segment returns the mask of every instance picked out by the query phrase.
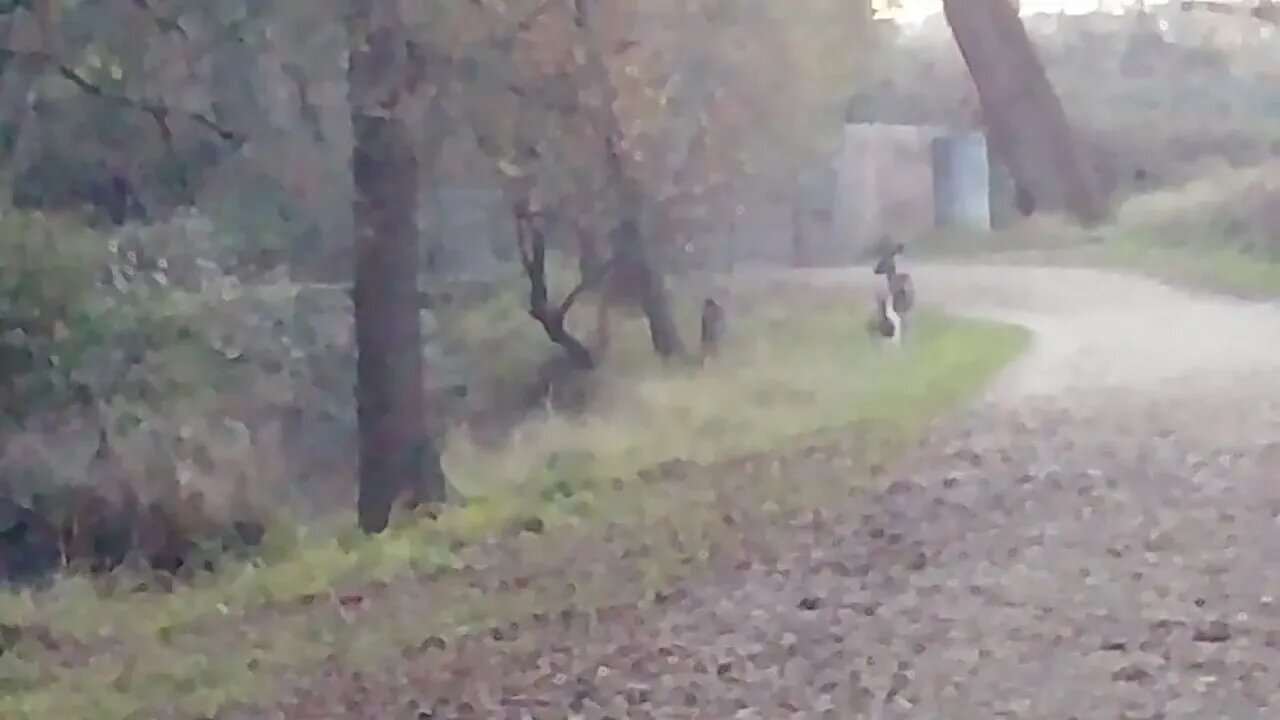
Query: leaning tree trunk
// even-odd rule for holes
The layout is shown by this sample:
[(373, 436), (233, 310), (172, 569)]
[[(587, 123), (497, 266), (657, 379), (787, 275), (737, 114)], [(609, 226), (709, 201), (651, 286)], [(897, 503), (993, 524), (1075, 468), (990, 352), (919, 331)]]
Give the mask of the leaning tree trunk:
[(685, 355), (685, 347), (679, 333), (664, 273), (656, 258), (652, 244), (643, 235), (641, 224), (644, 208), (644, 193), (639, 181), (626, 170), (620, 154), (625, 146), (625, 138), (617, 111), (617, 92), (610, 76), (601, 44), (591, 21), (591, 8), (599, 0), (575, 0), (575, 21), (580, 40), (585, 46), (584, 69), (589, 80), (596, 85), (603, 98), (596, 116), (597, 127), (604, 140), (604, 157), (607, 175), (616, 200), (617, 223), (608, 237), (617, 271), (614, 276), (627, 278), (634, 282), (642, 310), (648, 321), (653, 348), (663, 359)]
[(1074, 138), (1063, 107), (1047, 76), (1015, 7), (1009, 0), (944, 0), (944, 12), (978, 93), (993, 149), (1008, 167), (1015, 180), (1042, 206), (1046, 202), (1060, 204), (1067, 212), (1088, 225), (1102, 221), (1107, 209)]
[(358, 9), (349, 20), (351, 51), (349, 70), (354, 145), (353, 154), (355, 245), (354, 314), (357, 351), (357, 412), (359, 428), (359, 483), (358, 516), (361, 529), (370, 534), (386, 529), (393, 505), (403, 496), (411, 504), (444, 501), (446, 484), (439, 456), (427, 433), (418, 280), (421, 262), (415, 215), (419, 184), (418, 159), (406, 119), (396, 105), (404, 87), (398, 76), (406, 71), (406, 44), (400, 29), (390, 26), (369, 27), (372, 0), (356, 0)]

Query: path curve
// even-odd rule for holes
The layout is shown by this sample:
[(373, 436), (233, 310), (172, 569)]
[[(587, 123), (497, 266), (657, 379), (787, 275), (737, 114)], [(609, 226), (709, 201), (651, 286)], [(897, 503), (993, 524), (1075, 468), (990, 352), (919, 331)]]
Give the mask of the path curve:
[[(923, 303), (941, 306), (952, 312), (1010, 322), (1030, 328), (1037, 340), (1031, 350), (997, 387), (1012, 402), (1038, 395), (1065, 395), (1067, 391), (1125, 389), (1168, 393), (1172, 382), (1190, 382), (1197, 392), (1230, 383), (1255, 384), (1258, 373), (1280, 373), (1280, 306), (1184, 290), (1134, 275), (1090, 269), (967, 265), (925, 265), (910, 267)], [(865, 270), (836, 269), (756, 274), (760, 277), (814, 284), (861, 287), (870, 293), (875, 279)]]
[[(899, 665), (897, 701), (880, 712), (894, 717), (1141, 718), (1274, 718), (1280, 711), (1280, 307), (1174, 288), (1136, 275), (1087, 269), (928, 265), (911, 268), (922, 300), (958, 313), (1019, 323), (1035, 333), (1032, 348), (991, 389), (986, 402), (936, 438), (862, 520), (880, 537), (897, 537), (919, 551), (921, 570), (905, 581), (890, 571), (860, 588), (864, 596), (888, 596), (895, 611), (876, 614), (876, 628), (850, 628), (851, 635), (902, 647), (904, 635), (916, 637), (912, 660)], [(875, 281), (864, 271), (818, 270), (786, 273), (774, 279), (867, 288)], [(850, 555), (869, 558), (875, 551), (837, 540)]]
[[(669, 602), (582, 626), (535, 629), (521, 640), (538, 651), (518, 656), (482, 639), (455, 652), (465, 667), (448, 683), (437, 670), (381, 689), (397, 702), (429, 695), (437, 717), (782, 719), (787, 718), (1139, 720), (1274, 718), (1280, 714), (1280, 470), (1280, 308), (1174, 290), (1148, 280), (1100, 271), (963, 265), (911, 267), (922, 301), (964, 313), (1019, 322), (1037, 334), (1033, 349), (992, 388), (987, 400), (939, 430), (881, 491), (844, 510), (817, 511), (788, 530), (768, 529), (768, 549), (710, 582), (693, 584)], [(741, 283), (777, 280), (870, 287), (870, 272), (861, 269), (742, 274)], [(488, 682), (465, 681), (481, 665)]]

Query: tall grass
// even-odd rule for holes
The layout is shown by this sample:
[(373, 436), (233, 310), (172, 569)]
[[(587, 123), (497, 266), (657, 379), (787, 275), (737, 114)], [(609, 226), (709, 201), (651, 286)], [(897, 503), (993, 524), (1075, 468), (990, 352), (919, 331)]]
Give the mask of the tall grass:
[[(867, 478), (867, 468), (892, 456), (939, 415), (971, 395), (1023, 346), (1023, 333), (1008, 326), (962, 321), (922, 312), (913, 344), (901, 349), (874, 344), (862, 329), (863, 310), (845, 296), (773, 291), (737, 302), (732, 334), (721, 358), (700, 369), (664, 367), (645, 355), (626, 359), (606, 379), (601, 401), (585, 416), (542, 413), (526, 421), (504, 447), (487, 451), (460, 434), (448, 445), (445, 465), (468, 501), (433, 521), (409, 521), (372, 540), (347, 532), (328, 537), (277, 534), (265, 564), (226, 571), (168, 595), (100, 594), (88, 580), (68, 579), (47, 590), (0, 598), (0, 624), (22, 630), (23, 640), (0, 656), (0, 718), (115, 718), (201, 715), (255, 698), (337, 652), (354, 662), (383, 662), (422, 636), (554, 610), (595, 588), (601, 602), (617, 602), (638, 586), (626, 580), (639, 572), (645, 586), (673, 582), (689, 571), (688, 557), (713, 554), (717, 541), (710, 530), (724, 515), (714, 488), (716, 463), (751, 454), (775, 452), (856, 431), (863, 441), (842, 460), (840, 478), (784, 477), (738, 486), (736, 502), (758, 507), (831, 494), (804, 495), (805, 486), (842, 497)], [(517, 604), (507, 596), (475, 592), (468, 574), (528, 542), (518, 529), (537, 530), (549, 570), (540, 573), (525, 559), (519, 565), (534, 583)], [(324, 600), (345, 592), (367, 593), (399, 587), (400, 611), (381, 610), (353, 631), (340, 603)], [(647, 470), (674, 460), (708, 469), (677, 483), (644, 482)], [(613, 561), (590, 573), (572, 555), (610, 544)], [(622, 561), (623, 550), (637, 544), (646, 547), (645, 559)], [(726, 482), (745, 483), (744, 474), (734, 470)]]
[(1271, 162), (1248, 168), (1218, 168), (1193, 181), (1134, 196), (1120, 205), (1110, 224), (1086, 231), (1061, 217), (1035, 217), (998, 232), (980, 234), (936, 232), (921, 238), (914, 248), (919, 253), (952, 260), (967, 259), (1114, 267), (1137, 271), (1177, 283), (1252, 298), (1273, 298), (1280, 294), (1280, 164)]

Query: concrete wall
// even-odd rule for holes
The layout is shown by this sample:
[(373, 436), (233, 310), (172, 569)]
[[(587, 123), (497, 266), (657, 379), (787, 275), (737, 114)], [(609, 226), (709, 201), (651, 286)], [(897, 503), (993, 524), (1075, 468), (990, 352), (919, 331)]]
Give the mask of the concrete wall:
[(933, 178), (930, 151), (930, 142), (945, 132), (941, 127), (860, 123), (846, 126), (841, 154), (838, 162), (833, 231), (840, 261), (857, 261), (866, 257), (883, 235), (889, 234), (896, 238), (907, 238), (931, 229), (934, 217)]
[(1006, 168), (993, 156), (983, 133), (927, 126), (858, 123), (845, 127), (843, 148), (837, 160), (831, 229), (814, 234), (821, 239), (814, 242), (816, 264), (836, 264), (864, 262), (881, 237), (887, 235), (905, 242), (940, 225), (980, 229), (1001, 228), (1016, 217), (1013, 182)]
[(988, 163), (988, 149), (985, 135), (980, 130), (945, 134), (932, 139), (930, 146), (933, 177), (934, 213), (935, 226), (942, 228), (958, 228), (973, 231), (989, 231), (992, 226), (991, 208), (992, 180)]

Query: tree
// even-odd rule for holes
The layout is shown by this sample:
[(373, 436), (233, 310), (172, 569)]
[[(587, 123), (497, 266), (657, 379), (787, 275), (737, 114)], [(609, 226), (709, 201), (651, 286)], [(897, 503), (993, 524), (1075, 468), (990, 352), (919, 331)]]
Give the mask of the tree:
[(395, 501), (405, 495), (410, 505), (445, 501), (446, 481), (438, 452), (426, 430), (418, 277), (421, 263), (416, 221), (419, 180), (417, 152), (406, 116), (405, 99), (412, 89), (414, 70), (421, 70), (393, 3), (374, 0), (352, 0), (352, 10), (346, 21), (350, 45), (349, 90), (354, 139), (352, 170), (354, 183), (355, 257), (354, 305), (357, 353), (357, 412), (360, 437), (358, 519), (362, 531), (375, 534), (386, 528)]
[[(665, 358), (684, 354), (659, 256), (661, 249), (645, 220), (653, 205), (653, 193), (645, 186), (642, 164), (636, 161), (638, 139), (625, 131), (638, 124), (622, 117), (620, 79), (628, 70), (624, 66), (616, 75), (611, 64), (635, 44), (610, 33), (590, 0), (542, 3), (516, 25), (517, 33), (490, 39), (496, 47), (516, 47), (503, 61), (496, 58), (482, 67), (472, 62), (472, 78), (480, 80), (465, 99), (469, 120), (481, 150), (492, 158), (507, 178), (507, 191), (518, 216), (533, 192), (543, 199), (536, 204), (560, 217), (559, 230), (570, 230), (584, 270), (584, 285), (567, 299), (599, 285), (606, 300), (602, 308), (620, 297), (637, 302), (648, 319), (653, 347)], [(521, 256), (533, 290), (531, 312), (556, 343), (578, 358), (574, 364), (586, 365), (579, 343), (568, 342), (551, 307), (540, 307), (541, 266), (525, 241)], [(541, 244), (550, 240), (539, 228), (520, 220), (521, 238)], [(628, 11), (626, 4), (602, 8), (611, 16)], [(602, 320), (600, 338), (607, 338), (607, 320)], [(600, 277), (590, 277), (592, 268), (605, 270)]]
[(514, 210), (519, 254), (530, 288), (528, 312), (541, 326), (549, 339), (564, 350), (574, 370), (593, 370), (598, 362), (592, 351), (569, 330), (566, 324), (568, 314), (580, 294), (592, 288), (603, 279), (609, 268), (608, 264), (582, 268), (582, 280), (556, 305), (550, 299), (546, 264), (547, 244), (544, 231), (540, 224), (540, 215), (526, 199), (518, 202)]
[[(801, 171), (827, 157), (839, 140), (841, 102), (853, 81), (864, 38), (866, 6), (833, 0), (816, 0), (799, 9), (721, 0), (598, 3), (594, 0), (558, 2), (524, 35), (512, 62), (520, 83), (519, 100), (471, 99), (486, 108), (470, 117), (485, 150), (523, 182), (532, 176), (546, 203), (572, 219), (560, 228), (572, 227), (584, 269), (601, 265), (605, 253), (614, 256), (605, 289), (606, 298), (636, 301), (647, 315), (654, 348), (667, 357), (684, 353), (664, 285), (664, 271), (696, 233), (733, 214), (732, 195), (745, 187), (791, 187)], [(501, 127), (511, 121), (493, 118), (519, 118), (519, 127)]]
[(623, 156), (630, 149), (618, 114), (619, 96), (608, 66), (601, 34), (597, 25), (596, 0), (574, 0), (574, 23), (581, 46), (582, 77), (589, 85), (584, 91), (597, 95), (598, 102), (591, 112), (602, 142), (604, 167), (614, 198), (615, 223), (609, 233), (608, 241), (617, 267), (612, 276), (632, 285), (649, 324), (651, 341), (656, 352), (665, 359), (685, 354), (685, 347), (679, 333), (663, 271), (655, 256), (654, 243), (643, 234), (646, 197), (643, 186), (626, 166)]
[(1049, 80), (1014, 6), (1005, 0), (944, 0), (944, 12), (978, 93), (984, 119), (994, 151), (1004, 160), (1014, 178), (1039, 206), (1045, 202), (1060, 203), (1067, 212), (1088, 225), (1102, 221), (1108, 211), (1073, 136), (1065, 111)]

